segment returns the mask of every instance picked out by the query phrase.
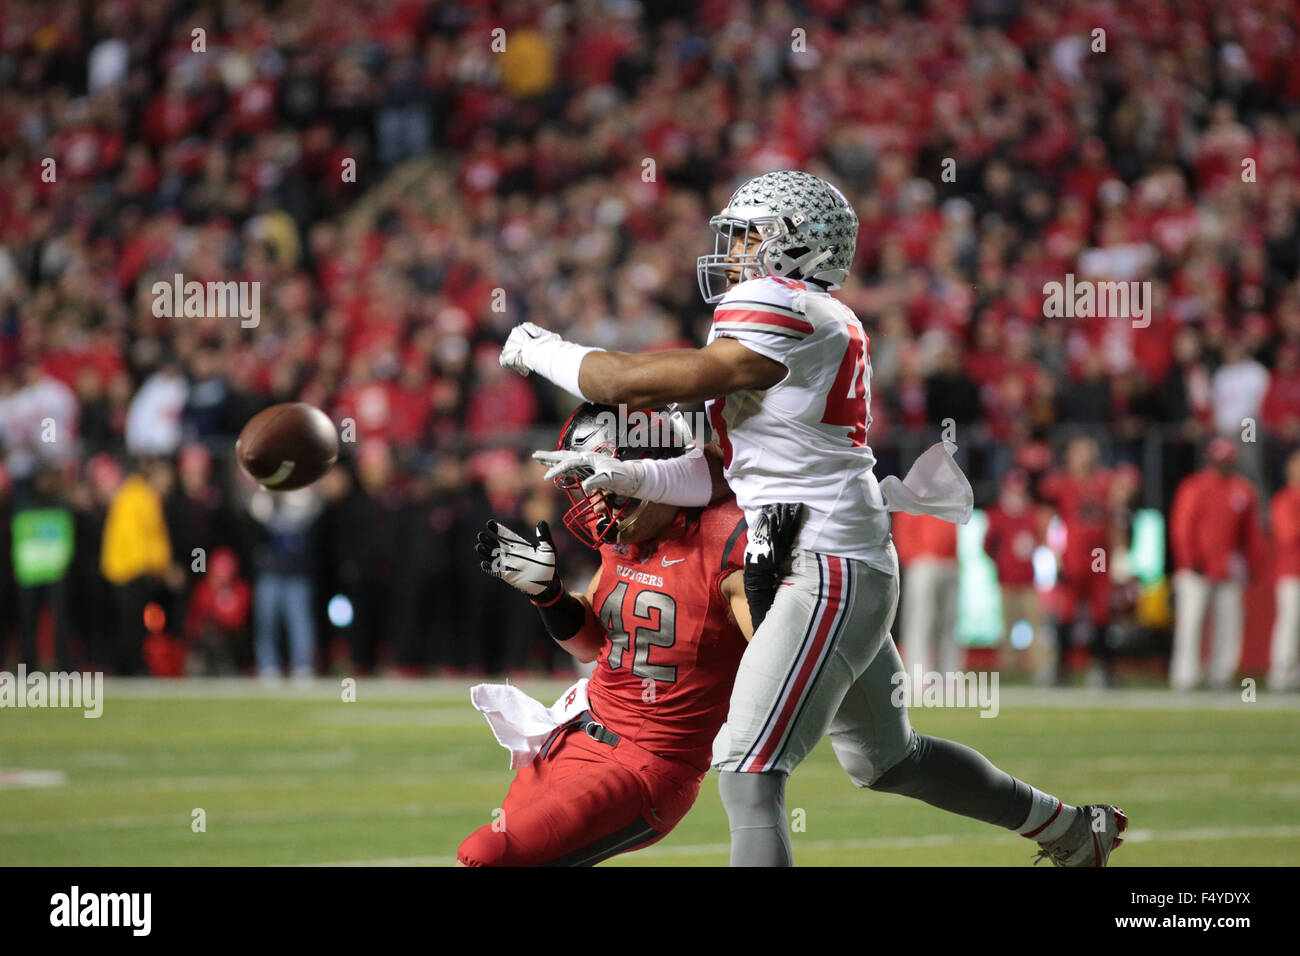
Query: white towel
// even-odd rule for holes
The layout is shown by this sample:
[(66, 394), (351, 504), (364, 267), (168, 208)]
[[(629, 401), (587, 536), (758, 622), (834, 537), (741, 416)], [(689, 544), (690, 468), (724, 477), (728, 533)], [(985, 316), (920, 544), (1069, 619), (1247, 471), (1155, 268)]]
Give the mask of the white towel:
[(552, 707), (548, 708), (513, 685), (479, 684), (472, 687), (470, 693), (471, 702), (476, 709), (483, 713), (498, 742), (511, 753), (510, 769), (517, 769), (530, 764), (554, 730), (588, 708), (587, 678), (582, 678), (565, 691)]
[(901, 482), (896, 476), (888, 476), (879, 483), (889, 511), (901, 511), (916, 515), (931, 515), (956, 524), (965, 524), (970, 520), (973, 510), (973, 492), (968, 480), (952, 456), (957, 446), (949, 442), (940, 442), (933, 445), (918, 458)]

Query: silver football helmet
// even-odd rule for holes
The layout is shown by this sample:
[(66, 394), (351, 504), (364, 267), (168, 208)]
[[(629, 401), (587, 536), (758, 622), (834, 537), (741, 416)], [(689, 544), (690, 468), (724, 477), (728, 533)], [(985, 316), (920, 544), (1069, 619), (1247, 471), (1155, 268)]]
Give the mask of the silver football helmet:
[[(557, 447), (558, 451), (587, 452), (624, 461), (669, 459), (686, 454), (696, 446), (694, 436), (684, 416), (674, 404), (661, 409), (628, 412), (627, 408), (585, 402), (573, 412), (563, 428)], [(618, 543), (634, 526), (650, 502), (603, 491), (588, 492), (582, 483), (594, 473), (590, 467), (580, 467), (557, 476), (554, 483), (568, 495), (572, 506), (563, 517), (564, 525), (589, 548), (598, 549), (604, 544)]]
[[(702, 295), (707, 303), (719, 302), (732, 282), (766, 275), (815, 281), (830, 289), (839, 288), (850, 271), (856, 246), (858, 218), (841, 192), (831, 184), (803, 171), (783, 170), (754, 177), (738, 188), (720, 214), (709, 219), (715, 235), (714, 253), (697, 258), (697, 276)], [(739, 239), (746, 254), (731, 254)], [(755, 236), (758, 248), (751, 249)]]

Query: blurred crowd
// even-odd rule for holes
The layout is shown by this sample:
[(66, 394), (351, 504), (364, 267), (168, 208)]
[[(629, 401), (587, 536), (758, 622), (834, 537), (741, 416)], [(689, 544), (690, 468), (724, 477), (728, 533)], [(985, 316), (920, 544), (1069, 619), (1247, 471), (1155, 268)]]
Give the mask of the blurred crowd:
[[(705, 224), (742, 178), (774, 168), (805, 168), (838, 184), (862, 220), (854, 272), (842, 295), (872, 336), (872, 443), (891, 472), (902, 440), (954, 425), (983, 505), (995, 505), (1008, 479), (1068, 524), (1073, 496), (1038, 480), (1065, 462), (1071, 428), (1099, 435), (1098, 466), (1124, 473), (1130, 499), (1166, 511), (1216, 435), (1231, 441), (1235, 466), (1261, 496), (1283, 487), (1288, 456), (1300, 443), (1300, 18), (1289, 0), (1142, 3), (894, 2), (439, 3), (422, 0), (9, 2), (0, 11), (0, 124), (6, 131), (0, 213), (0, 509), (4, 510), (0, 638), (27, 658), (45, 620), (60, 659), (124, 670), (306, 672), (345, 654), (356, 668), (514, 669), (550, 665), (551, 655), (528, 612), (501, 597), (467, 557), (474, 530), (488, 514), (525, 525), (559, 508), (522, 452), (557, 427), (571, 399), (499, 369), (497, 347), (512, 324), (528, 319), (590, 345), (641, 350), (701, 342), (710, 316), (695, 287), (695, 256), (711, 247)], [(273, 500), (239, 477), (229, 449), (243, 421), (270, 403), (300, 398), (353, 425), (340, 470), (308, 492)], [(1151, 282), (1150, 319), (1044, 317), (1044, 284), (1065, 278)], [(180, 274), (187, 280), (260, 282), (260, 319), (159, 317), (152, 285)], [(1053, 608), (1092, 607), (1086, 593)]]

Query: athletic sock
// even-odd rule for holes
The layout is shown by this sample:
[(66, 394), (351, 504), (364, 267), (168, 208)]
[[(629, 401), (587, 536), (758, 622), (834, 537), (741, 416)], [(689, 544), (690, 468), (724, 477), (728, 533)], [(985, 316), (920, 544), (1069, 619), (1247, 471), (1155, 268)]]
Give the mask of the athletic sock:
[(1041, 843), (1056, 839), (1065, 834), (1075, 820), (1077, 808), (1064, 803), (1055, 797), (1031, 787), (1032, 802), (1029, 815), (1017, 831), (1021, 835)]
[(939, 808), (1014, 831), (1032, 807), (1033, 788), (996, 767), (976, 750), (956, 742), (916, 733), (910, 753), (869, 785), (873, 791), (894, 793), (920, 800)]

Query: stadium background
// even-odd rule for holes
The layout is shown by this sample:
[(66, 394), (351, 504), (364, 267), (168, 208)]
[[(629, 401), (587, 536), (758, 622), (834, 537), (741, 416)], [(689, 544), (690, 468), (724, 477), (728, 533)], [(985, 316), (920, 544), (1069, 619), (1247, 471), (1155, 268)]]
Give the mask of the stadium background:
[[(0, 218), (0, 657), (11, 670), (34, 623), (40, 663), (120, 673), (252, 672), (255, 606), (268, 581), (286, 610), (297, 600), (286, 577), (310, 584), (317, 675), (441, 675), (458, 690), (474, 675), (562, 667), (523, 600), (512, 601), (469, 559), (472, 535), (489, 515), (519, 527), (563, 510), (525, 453), (549, 445), (572, 400), (497, 367), (497, 348), (512, 324), (528, 319), (588, 344), (640, 350), (699, 343), (710, 316), (695, 287), (695, 257), (710, 244), (705, 223), (743, 177), (774, 168), (805, 168), (839, 184), (861, 217), (858, 257), (843, 296), (872, 336), (873, 421), (869, 438), (884, 474), (900, 472), (951, 418), (980, 507), (991, 504), (1008, 469), (1050, 470), (1077, 433), (1096, 437), (1106, 466), (1134, 465), (1141, 479), (1132, 504), (1158, 521), (1214, 434), (1229, 434), (1264, 503), (1300, 440), (1300, 177), (1297, 9), (1295, 3), (812, 3), (10, 2), (0, 12), (0, 129), (5, 130)], [(315, 403), (357, 430), (300, 524), (272, 525), (232, 460), (233, 435), (262, 406), (295, 398)], [(1155, 293), (1151, 323), (1044, 318), (1042, 285), (1069, 272), (1150, 280)], [(179, 272), (188, 280), (261, 282), (261, 321), (155, 317), (151, 285)], [(69, 560), (56, 579), (21, 585), (12, 536), (29, 510), (56, 511)], [(73, 767), (88, 732), (55, 714), (0, 756), (0, 763)], [(1249, 592), (1245, 671), (1263, 671), (1273, 595), (1266, 561)], [(105, 539), (109, 508), (134, 475), (134, 492), (161, 505), (162, 523)], [(142, 727), (192, 692), (196, 730), (222, 712), (219, 693), (196, 681), (193, 691), (132, 705)], [(87, 812), (76, 799), (49, 819), (17, 810), (6, 835), (22, 842)], [(1127, 674), (1162, 679), (1168, 634), (1153, 628)], [(120, 769), (144, 787), (167, 754), (141, 741)], [(1276, 723), (1246, 729), (1272, 761), (1293, 751)], [(221, 604), (186, 565), (198, 547), (223, 576)], [(1294, 781), (1279, 769), (1259, 818), (1268, 825)], [(465, 749), (495, 768), (485, 729), (465, 726)], [(567, 538), (561, 560), (577, 580), (592, 564)], [(1208, 740), (1217, 717), (1190, 710), (1185, 728)], [(1258, 363), (1269, 376), (1263, 392), (1234, 388)], [(1258, 419), (1258, 442), (1240, 443), (1241, 418)], [(1206, 751), (1245, 752), (1226, 730)], [(332, 752), (304, 738), (304, 767)], [(287, 719), (277, 711), (238, 745)], [(111, 790), (116, 769), (89, 772)]]

